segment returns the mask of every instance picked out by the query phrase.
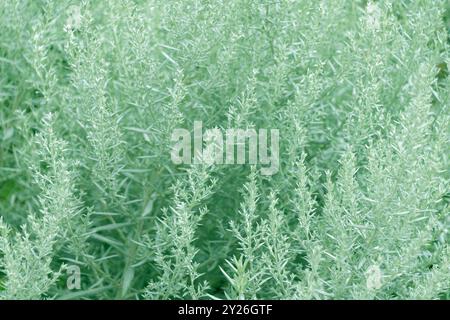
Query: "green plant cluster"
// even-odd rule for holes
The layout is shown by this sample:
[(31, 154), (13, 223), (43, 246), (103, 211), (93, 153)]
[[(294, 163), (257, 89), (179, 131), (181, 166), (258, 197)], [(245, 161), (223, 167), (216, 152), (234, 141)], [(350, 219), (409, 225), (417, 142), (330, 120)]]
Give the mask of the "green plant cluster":
[[(450, 50), (450, 3), (445, 0), (319, 0), (231, 0), (112, 0), (108, 1), (40, 0), (0, 0), (0, 299), (450, 299), (450, 215), (449, 206)], [(172, 131), (177, 128), (192, 130), (194, 121), (203, 121), (204, 128), (277, 128), (280, 134), (279, 171), (271, 176), (261, 175), (257, 165), (175, 165), (170, 158)], [(76, 266), (81, 270), (80, 289), (68, 286), (68, 266)]]

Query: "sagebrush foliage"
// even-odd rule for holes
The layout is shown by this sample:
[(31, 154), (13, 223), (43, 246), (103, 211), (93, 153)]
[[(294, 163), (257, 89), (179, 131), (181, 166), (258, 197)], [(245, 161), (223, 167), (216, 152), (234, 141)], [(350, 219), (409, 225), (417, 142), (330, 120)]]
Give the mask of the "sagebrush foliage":
[[(1, 0), (0, 13), (0, 298), (9, 299), (265, 299), (448, 299), (450, 295), (449, 137), (450, 103), (449, 53), (450, 5), (448, 1), (401, 0), (358, 1), (336, 0), (307, 1), (301, 0), (252, 1), (187, 0), (179, 1), (145, 0), (78, 1), (66, 0)], [(171, 134), (175, 128), (193, 129), (193, 121), (202, 121), (207, 128), (275, 128), (280, 130), (280, 169), (274, 176), (262, 176), (257, 165), (176, 166), (170, 160)], [(66, 265), (78, 266), (81, 271), (81, 290), (71, 290), (67, 285)]]

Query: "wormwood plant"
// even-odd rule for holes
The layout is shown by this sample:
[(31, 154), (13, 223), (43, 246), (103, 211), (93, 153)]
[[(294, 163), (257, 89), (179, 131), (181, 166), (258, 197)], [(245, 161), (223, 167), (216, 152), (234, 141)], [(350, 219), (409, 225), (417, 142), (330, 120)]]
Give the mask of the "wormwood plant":
[[(392, 0), (365, 1), (327, 0), (226, 1), (204, 0), (19, 1), (0, 1), (0, 299), (448, 299), (450, 294), (449, 129), (450, 78), (449, 73), (450, 6), (448, 1)], [(274, 175), (261, 175), (261, 165), (175, 164), (171, 161), (172, 132), (180, 127), (192, 132), (195, 121), (202, 121), (204, 128), (233, 129), (278, 129), (280, 134), (279, 169)], [(79, 275), (80, 288), (69, 285)]]

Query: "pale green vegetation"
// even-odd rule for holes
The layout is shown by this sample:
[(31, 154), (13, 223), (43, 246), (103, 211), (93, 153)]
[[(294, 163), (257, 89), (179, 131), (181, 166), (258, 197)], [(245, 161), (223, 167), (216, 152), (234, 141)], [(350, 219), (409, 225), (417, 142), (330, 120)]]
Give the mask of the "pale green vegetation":
[[(378, 1), (310, 0), (185, 0), (181, 1), (147, 0), (73, 1), (65, 0), (0, 0), (0, 298), (11, 299), (228, 299), (450, 299), (449, 131), (450, 125), (449, 57), (450, 3), (442, 0), (382, 0)], [(238, 165), (174, 165), (170, 158), (171, 134), (175, 128), (192, 129), (194, 121), (202, 121), (206, 128), (277, 128), (280, 133), (280, 170), (273, 176), (261, 176), (258, 166)], [(66, 265), (80, 266), (81, 290), (68, 290)]]

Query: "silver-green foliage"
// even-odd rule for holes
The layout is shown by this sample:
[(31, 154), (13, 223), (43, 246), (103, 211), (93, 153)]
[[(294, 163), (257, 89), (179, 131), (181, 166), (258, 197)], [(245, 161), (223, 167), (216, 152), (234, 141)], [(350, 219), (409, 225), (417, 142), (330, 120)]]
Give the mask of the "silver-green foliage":
[[(448, 299), (450, 294), (449, 136), (450, 106), (449, 50), (450, 8), (448, 1), (394, 0), (364, 1), (331, 0), (221, 1), (186, 0), (180, 1), (147, 0), (77, 1), (68, 0), (0, 1), (0, 299), (80, 298), (153, 299)], [(204, 128), (274, 128), (280, 131), (280, 171), (272, 176), (260, 176), (258, 167), (243, 165), (189, 166), (175, 165), (170, 161), (171, 133), (176, 127), (192, 130), (194, 121), (203, 121)], [(81, 289), (72, 291), (67, 285), (66, 265), (75, 265), (81, 269)]]

